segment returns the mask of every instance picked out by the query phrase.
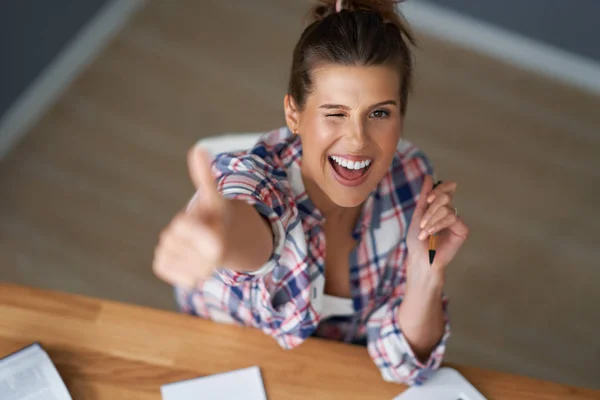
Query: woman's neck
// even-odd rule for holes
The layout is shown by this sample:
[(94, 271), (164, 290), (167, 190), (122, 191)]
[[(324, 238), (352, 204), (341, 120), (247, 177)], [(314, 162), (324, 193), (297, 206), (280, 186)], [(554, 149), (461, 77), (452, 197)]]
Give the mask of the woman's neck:
[(331, 221), (351, 220), (354, 225), (360, 213), (363, 204), (355, 207), (342, 207), (334, 203), (321, 189), (314, 180), (309, 177), (303, 172), (302, 177), (305, 189), (314, 206), (318, 209), (325, 219)]

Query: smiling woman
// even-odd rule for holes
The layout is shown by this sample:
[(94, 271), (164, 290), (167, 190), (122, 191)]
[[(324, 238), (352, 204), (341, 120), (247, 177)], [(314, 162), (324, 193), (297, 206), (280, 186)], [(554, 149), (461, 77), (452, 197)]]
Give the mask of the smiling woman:
[[(301, 137), (304, 159), (302, 171), (311, 199), (320, 210), (334, 209), (338, 206), (357, 207), (362, 203), (388, 170), (394, 156), (396, 147), (402, 131), (400, 76), (397, 69), (386, 65), (381, 66), (341, 65), (328, 63), (322, 64), (311, 73), (310, 87), (303, 87), (311, 92), (301, 109), (292, 94), (287, 95), (284, 103), (288, 126)], [(369, 161), (369, 169), (355, 171), (355, 164), (359, 163)], [(335, 162), (334, 157), (339, 158), (341, 162)]]
[[(443, 289), (446, 268), (467, 237), (468, 229), (451, 205), (457, 184), (448, 181), (433, 188), (431, 164), (421, 151), (410, 144), (399, 147), (412, 73), (409, 30), (391, 0), (320, 1), (314, 6), (310, 25), (304, 31), (294, 51), (288, 93), (283, 100), (287, 126), (265, 134), (251, 150), (218, 155), (212, 164), (203, 149), (191, 149), (188, 160), (190, 174), (198, 191), (184, 212), (179, 213), (163, 232), (155, 254), (154, 270), (159, 277), (177, 286), (177, 299), (183, 311), (205, 318), (255, 327), (270, 335), (284, 348), (294, 348), (311, 335), (365, 345), (385, 379), (412, 384), (423, 382), (441, 363), (450, 332)], [(437, 255), (430, 266), (426, 236), (437, 234)]]

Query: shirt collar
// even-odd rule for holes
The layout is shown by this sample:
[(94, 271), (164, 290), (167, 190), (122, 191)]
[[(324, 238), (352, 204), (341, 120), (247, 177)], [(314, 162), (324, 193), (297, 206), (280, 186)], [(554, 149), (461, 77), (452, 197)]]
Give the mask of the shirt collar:
[(288, 137), (289, 142), (285, 156), (286, 160), (284, 160), (286, 167), (291, 188), (294, 195), (294, 199), (301, 217), (306, 222), (311, 226), (324, 223), (324, 217), (314, 204), (307, 194), (303, 181), (301, 173), (301, 169), (302, 151), (301, 140), (299, 136), (294, 134), (287, 128), (281, 128), (287, 131), (282, 133)]

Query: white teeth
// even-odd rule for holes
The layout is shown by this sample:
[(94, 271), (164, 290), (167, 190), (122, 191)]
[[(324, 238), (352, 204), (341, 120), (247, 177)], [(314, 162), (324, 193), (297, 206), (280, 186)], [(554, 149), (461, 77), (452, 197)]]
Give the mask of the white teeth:
[(372, 162), (372, 160), (356, 161), (348, 160), (338, 156), (331, 156), (331, 157), (335, 162), (344, 167), (351, 170), (357, 170), (362, 169), (369, 166)]

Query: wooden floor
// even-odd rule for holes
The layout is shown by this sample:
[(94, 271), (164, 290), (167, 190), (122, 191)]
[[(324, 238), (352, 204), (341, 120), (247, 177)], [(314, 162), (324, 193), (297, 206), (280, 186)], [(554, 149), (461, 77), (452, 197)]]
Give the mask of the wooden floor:
[[(151, 1), (87, 69), (26, 138), (0, 164), (0, 280), (14, 282), (165, 308), (174, 308), (171, 289), (151, 275), (151, 259), (158, 232), (193, 192), (186, 173), (185, 152), (198, 138), (225, 132), (266, 130), (283, 125), (282, 99), (286, 88), (292, 48), (300, 33), (306, 3), (283, 0), (256, 0), (251, 2), (195, 1)], [(415, 95), (410, 103), (406, 131), (409, 138), (422, 146), (433, 160), (441, 177), (459, 181), (458, 207), (472, 228), (472, 236), (449, 272), (448, 282), (453, 330), (447, 360), (591, 387), (600, 388), (600, 289), (600, 206), (600, 98), (593, 96), (420, 34)]]

